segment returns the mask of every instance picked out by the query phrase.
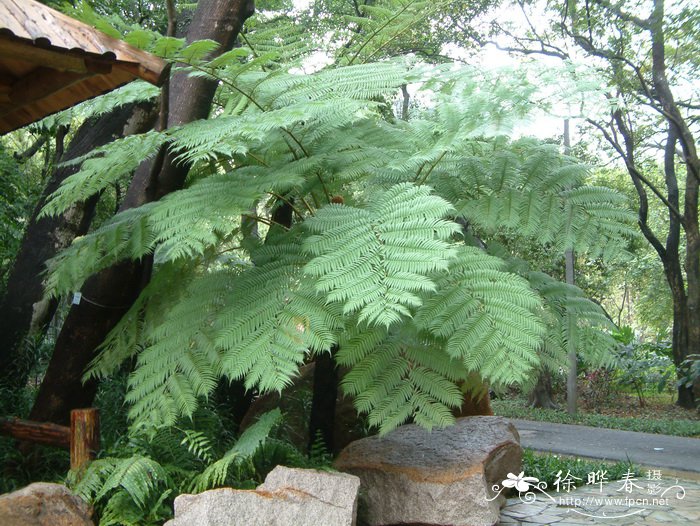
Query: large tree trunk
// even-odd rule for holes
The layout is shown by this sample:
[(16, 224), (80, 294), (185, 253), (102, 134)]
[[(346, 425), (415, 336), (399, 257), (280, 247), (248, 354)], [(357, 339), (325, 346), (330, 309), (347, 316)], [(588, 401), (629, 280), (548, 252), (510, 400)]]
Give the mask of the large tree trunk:
[[(54, 170), (31, 217), (8, 279), (8, 286), (0, 304), (0, 360), (3, 364), (0, 374), (0, 383), (19, 389), (27, 382), (27, 364), (23, 364), (24, 337), (40, 334), (53, 316), (57, 302), (42, 299), (43, 293), (42, 275), (46, 261), (70, 244), (75, 237), (86, 233), (92, 219), (98, 196), (77, 204), (64, 214), (57, 217), (37, 218), (46, 201), (64, 180), (79, 169), (79, 165), (63, 165)], [(122, 136), (145, 131), (151, 127), (154, 119), (153, 104), (145, 103), (139, 105), (129, 104), (87, 121), (79, 128), (65, 153), (59, 158), (59, 162), (65, 162), (81, 156)]]
[[(124, 262), (105, 270), (87, 281), (83, 288), (83, 301), (71, 309), (59, 336), (50, 364), (31, 413), (31, 419), (61, 423), (66, 422), (71, 409), (92, 404), (96, 388), (94, 383), (82, 384), (81, 377), (86, 367), (93, 358), (95, 350), (133, 302), (150, 276), (150, 260)], [(200, 0), (187, 34), (188, 42), (209, 38), (220, 43), (219, 53), (230, 50), (244, 22), (254, 11), (254, 2), (247, 0)], [(174, 160), (175, 154), (167, 150), (153, 162), (143, 163), (137, 170), (121, 209), (134, 207), (161, 197), (182, 187), (190, 167)], [(190, 77), (183, 73), (176, 73), (170, 81), (168, 126), (174, 126), (200, 119), (207, 118), (217, 85), (215, 81), (200, 77)]]
[[(695, 140), (676, 103), (668, 83), (665, 60), (664, 9), (664, 0), (654, 0), (653, 10), (648, 22), (652, 39), (652, 83), (656, 92), (655, 97), (661, 105), (668, 127), (668, 137), (666, 147), (664, 168), (671, 202), (677, 209), (679, 202), (675, 171), (675, 146), (678, 141), (682, 150), (686, 173), (682, 224), (686, 239), (685, 274), (686, 278), (685, 303), (679, 291), (675, 290), (673, 280), (678, 281), (680, 262), (677, 249), (673, 257), (676, 261), (671, 262), (673, 273), (668, 272), (669, 266), (664, 262), (674, 299), (674, 335), (673, 347), (674, 361), (677, 368), (692, 354), (700, 353), (700, 230), (698, 218), (698, 195), (700, 175), (700, 161), (698, 157)], [(695, 399), (692, 387), (678, 386), (678, 405), (689, 408), (695, 407)], [(680, 222), (680, 218), (675, 218), (670, 214), (672, 219), (669, 237), (674, 235), (675, 222)], [(668, 187), (669, 178), (672, 182), (672, 188)]]

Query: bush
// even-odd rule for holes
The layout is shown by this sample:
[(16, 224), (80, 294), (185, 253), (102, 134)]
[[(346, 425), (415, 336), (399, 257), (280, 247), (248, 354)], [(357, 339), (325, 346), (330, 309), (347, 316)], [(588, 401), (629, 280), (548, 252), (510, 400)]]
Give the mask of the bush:
[(700, 383), (700, 354), (692, 354), (685, 360), (684, 360), (680, 369), (680, 376), (677, 383), (678, 387), (684, 386), (688, 388), (695, 386), (696, 403), (700, 411), (700, 394), (697, 387)]
[(614, 370), (606, 368), (601, 368), (585, 373), (579, 381), (579, 396), (588, 407), (598, 407), (611, 401), (614, 391), (614, 386), (613, 382)]
[(614, 377), (615, 383), (622, 386), (631, 387), (637, 395), (640, 407), (646, 407), (645, 392), (654, 391), (660, 393), (665, 389), (675, 387), (670, 380), (674, 375), (675, 368), (669, 356), (670, 343), (662, 342), (653, 344), (646, 343), (640, 344), (633, 343), (622, 345), (618, 348), (618, 365)]

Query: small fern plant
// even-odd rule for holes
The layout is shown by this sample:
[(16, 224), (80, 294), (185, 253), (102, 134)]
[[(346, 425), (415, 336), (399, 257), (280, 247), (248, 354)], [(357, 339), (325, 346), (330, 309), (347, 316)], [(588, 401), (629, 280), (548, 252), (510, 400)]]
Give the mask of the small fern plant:
[[(504, 236), (563, 250), (569, 248), (612, 257), (611, 246), (625, 247), (635, 221), (624, 200), (612, 190), (585, 186), (586, 170), (551, 147), (532, 141), (512, 142), (503, 137), (512, 123), (527, 112), (534, 87), (525, 80), (452, 65), (429, 66), (410, 57), (371, 62), (352, 60), (306, 75), (257, 50), (255, 31), (249, 32), (244, 46), (208, 62), (203, 58), (212, 43), (173, 44), (172, 58), (190, 64), (193, 73), (219, 79), (218, 107), (210, 119), (120, 140), (81, 159), (82, 169), (57, 190), (43, 213), (59, 214), (72, 204), (129, 177), (138, 164), (166, 144), (192, 167), (187, 187), (158, 201), (116, 215), (97, 230), (79, 239), (49, 264), (48, 291), (55, 296), (78, 290), (88, 276), (121, 260), (154, 254), (153, 279), (105, 342), (86, 375), (98, 378), (112, 374), (126, 360), (135, 360), (127, 396), (133, 425), (175, 426), (182, 417), (191, 417), (221, 379), (240, 380), (257, 392), (281, 391), (293, 381), (301, 364), (337, 348), (334, 359), (348, 370), (341, 384), (370, 423), (384, 433), (410, 420), (427, 428), (447, 426), (463, 397), (460, 383), (475, 373), (496, 387), (531, 381), (538, 368), (560, 365), (573, 338), (584, 354), (604, 361), (613, 342), (605, 333), (609, 325), (599, 308), (574, 287), (563, 286), (517, 263), (513, 253), (492, 250)], [(419, 85), (423, 109), (407, 121), (395, 119), (390, 109), (401, 85)], [(279, 207), (287, 208), (293, 219), (285, 224), (275, 221)], [(256, 222), (258, 235), (244, 225)]]
[[(96, 508), (100, 526), (142, 526), (159, 525), (172, 516), (172, 501), (178, 495), (184, 493), (196, 493), (209, 489), (225, 486), (248, 487), (260, 482), (264, 477), (257, 473), (254, 463), (256, 455), (282, 418), (278, 409), (262, 415), (258, 421), (246, 430), (232, 443), (221, 447), (221, 423), (214, 412), (199, 409), (187, 427), (175, 426), (156, 430), (150, 429), (148, 433), (133, 431), (113, 446), (112, 450), (91, 463), (83, 473), (70, 472), (68, 482), (74, 491)], [(288, 453), (283, 460), (294, 463), (301, 456)]]

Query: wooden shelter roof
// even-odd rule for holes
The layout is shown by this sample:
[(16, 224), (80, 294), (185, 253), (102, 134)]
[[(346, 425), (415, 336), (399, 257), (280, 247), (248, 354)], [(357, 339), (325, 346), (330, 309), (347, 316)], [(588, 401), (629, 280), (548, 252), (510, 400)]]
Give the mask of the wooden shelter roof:
[(156, 85), (161, 83), (165, 63), (157, 57), (133, 47), (33, 0), (0, 0), (0, 133), (11, 131), (93, 97), (103, 94), (135, 79), (140, 78)]

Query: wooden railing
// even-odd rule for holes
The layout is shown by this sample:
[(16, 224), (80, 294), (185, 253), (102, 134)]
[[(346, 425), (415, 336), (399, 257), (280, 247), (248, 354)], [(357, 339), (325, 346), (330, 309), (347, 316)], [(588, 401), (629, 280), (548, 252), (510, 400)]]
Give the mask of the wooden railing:
[(10, 436), (24, 442), (36, 443), (70, 450), (70, 456), (71, 470), (80, 470), (90, 461), (94, 459), (99, 447), (99, 411), (93, 407), (88, 409), (71, 410), (70, 427), (49, 423), (42, 423), (14, 418), (0, 420), (0, 435)]

